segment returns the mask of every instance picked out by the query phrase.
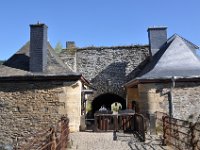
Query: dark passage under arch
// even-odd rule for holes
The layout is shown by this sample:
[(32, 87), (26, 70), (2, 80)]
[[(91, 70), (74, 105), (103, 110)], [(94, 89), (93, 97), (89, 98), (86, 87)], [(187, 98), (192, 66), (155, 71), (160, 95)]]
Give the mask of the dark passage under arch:
[(92, 112), (93, 114), (100, 109), (101, 106), (103, 105), (108, 109), (110, 110), (111, 108), (111, 104), (115, 102), (117, 102), (121, 103), (122, 107), (122, 109), (126, 109), (126, 100), (123, 98), (115, 94), (107, 93), (105, 94), (103, 94), (95, 98), (92, 103)]

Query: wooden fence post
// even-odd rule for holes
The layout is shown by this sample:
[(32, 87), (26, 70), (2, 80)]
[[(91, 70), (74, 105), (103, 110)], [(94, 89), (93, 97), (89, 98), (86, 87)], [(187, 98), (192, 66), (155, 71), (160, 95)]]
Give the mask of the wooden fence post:
[(56, 138), (57, 138), (56, 135), (54, 127), (52, 130), (51, 137), (52, 142), (51, 140), (52, 143), (51, 146), (51, 150), (56, 150), (57, 145)]
[(166, 136), (166, 123), (165, 122), (166, 116), (164, 116), (162, 117), (163, 123), (163, 141), (162, 145), (165, 146), (166, 146), (166, 139), (167, 141)]
[(141, 115), (142, 122), (141, 120), (142, 130), (143, 131), (142, 134), (143, 138), (143, 142), (145, 142), (146, 138), (145, 140), (145, 121), (143, 117)]
[(60, 148), (61, 150), (66, 149), (68, 141), (69, 127), (68, 129), (69, 121), (67, 117), (62, 117), (61, 120), (61, 128), (60, 143)]
[(118, 131), (118, 116), (116, 115), (112, 116), (114, 117), (114, 130), (117, 131)]
[(191, 137), (191, 144), (192, 150), (195, 150), (196, 145), (195, 134), (194, 129), (195, 131), (195, 125), (197, 124), (193, 124), (191, 121), (190, 125)]
[(98, 130), (98, 119), (97, 121), (98, 118), (95, 114), (94, 116), (94, 131), (97, 132)]

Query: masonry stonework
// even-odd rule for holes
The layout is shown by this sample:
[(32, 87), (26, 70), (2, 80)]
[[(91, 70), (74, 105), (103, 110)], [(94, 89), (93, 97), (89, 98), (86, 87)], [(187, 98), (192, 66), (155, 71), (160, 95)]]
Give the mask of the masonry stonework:
[(69, 123), (69, 127), (71, 132), (78, 131), (79, 131), (80, 126), (81, 114), (81, 96), (82, 84), (79, 80), (78, 82), (73, 83), (65, 83), (65, 93), (61, 94), (64, 96), (66, 107), (66, 114), (67, 114), (70, 121)]
[(182, 118), (180, 119), (196, 122), (198, 117), (200, 114), (199, 107), (200, 109), (200, 103), (199, 99), (200, 95), (200, 82), (186, 82), (182, 83), (176, 83), (176, 85), (173, 91), (173, 98), (174, 112), (174, 116), (177, 118)]
[[(43, 130), (47, 130), (51, 126), (56, 124), (62, 115), (66, 115), (68, 113), (71, 120), (70, 126), (73, 130), (77, 130), (80, 128), (73, 124), (80, 125), (80, 118), (74, 118), (69, 112), (67, 104), (72, 100), (76, 103), (80, 103), (80, 99), (79, 95), (81, 94), (80, 89), (80, 83), (76, 82), (68, 83), (66, 84), (62, 82), (33, 82), (31, 83), (1, 83), (0, 90), (0, 144), (12, 145), (16, 138), (16, 137), (21, 138), (34, 133)], [(80, 116), (80, 106), (75, 104), (73, 112), (77, 117)], [(71, 88), (75, 89), (76, 93), (70, 93), (72, 92), (67, 90)], [(76, 86), (73, 84), (77, 84)]]
[[(139, 84), (138, 87), (137, 91), (132, 88), (131, 87), (128, 91), (134, 92), (128, 97), (129, 102), (131, 102), (131, 100), (135, 100), (139, 106), (139, 111), (146, 116), (148, 116), (148, 114), (152, 114), (156, 112), (157, 111), (164, 112), (169, 114), (170, 89), (172, 87), (172, 83), (153, 83), (149, 84)], [(192, 121), (195, 122), (200, 114), (199, 112), (200, 104), (199, 98), (200, 94), (200, 83), (198, 82), (177, 82), (174, 88), (172, 89), (173, 117), (184, 120)], [(137, 97), (137, 92), (139, 97), (138, 99)]]
[(164, 112), (166, 111), (165, 106), (166, 106), (165, 104), (163, 95), (160, 93), (159, 93), (157, 89), (163, 88), (163, 84), (159, 84), (153, 83), (151, 84), (140, 84), (138, 85), (138, 89), (139, 97), (140, 97), (138, 102), (139, 104), (140, 112), (144, 114), (146, 117), (146, 115), (155, 113), (155, 111), (159, 111)]
[(60, 56), (64, 63), (72, 68), (76, 71), (82, 73), (84, 77), (90, 81), (93, 87), (97, 90), (95, 94), (90, 98), (92, 99), (102, 94), (107, 93), (111, 93), (116, 94), (124, 98), (125, 98), (125, 92), (122, 88), (122, 85), (134, 77), (135, 72), (131, 72), (148, 56), (148, 46), (139, 46), (132, 46), (110, 47), (94, 47), (70, 49), (64, 49)]

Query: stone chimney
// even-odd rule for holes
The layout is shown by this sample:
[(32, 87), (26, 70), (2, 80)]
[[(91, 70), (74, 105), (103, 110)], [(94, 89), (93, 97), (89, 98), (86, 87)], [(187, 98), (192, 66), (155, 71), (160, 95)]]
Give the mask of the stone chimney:
[(76, 46), (74, 41), (67, 41), (66, 44), (66, 48), (75, 48)]
[(29, 64), (30, 69), (28, 69), (32, 72), (44, 72), (46, 70), (47, 64), (47, 29), (48, 27), (44, 24), (38, 24), (40, 23), (36, 24), (30, 25), (30, 66)]
[(147, 31), (148, 31), (149, 44), (150, 48), (149, 50), (150, 56), (154, 56), (154, 55), (158, 50), (159, 52), (159, 50), (167, 40), (167, 27), (149, 27)]

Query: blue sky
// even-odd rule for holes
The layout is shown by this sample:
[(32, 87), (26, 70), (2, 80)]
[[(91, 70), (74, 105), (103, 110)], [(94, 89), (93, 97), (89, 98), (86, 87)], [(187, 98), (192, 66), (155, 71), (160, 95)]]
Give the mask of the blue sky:
[(26, 43), (29, 39), (29, 24), (33, 24), (39, 21), (46, 24), (48, 27), (48, 38), (54, 48), (57, 42), (61, 42), (64, 48), (66, 41), (75, 41), (78, 47), (92, 46), (113, 46), (120, 45), (143, 44), (148, 44), (147, 31), (148, 26), (168, 26), (168, 36), (177, 33), (182, 36), (191, 41), (196, 45), (200, 45), (200, 0), (194, 0), (189, 1), (179, 0), (166, 0), (168, 1), (160, 0), (34, 0), (30, 1), (26, 0), (1, 0), (0, 5), (0, 17), (1, 21), (0, 36), (0, 60), (7, 59)]

